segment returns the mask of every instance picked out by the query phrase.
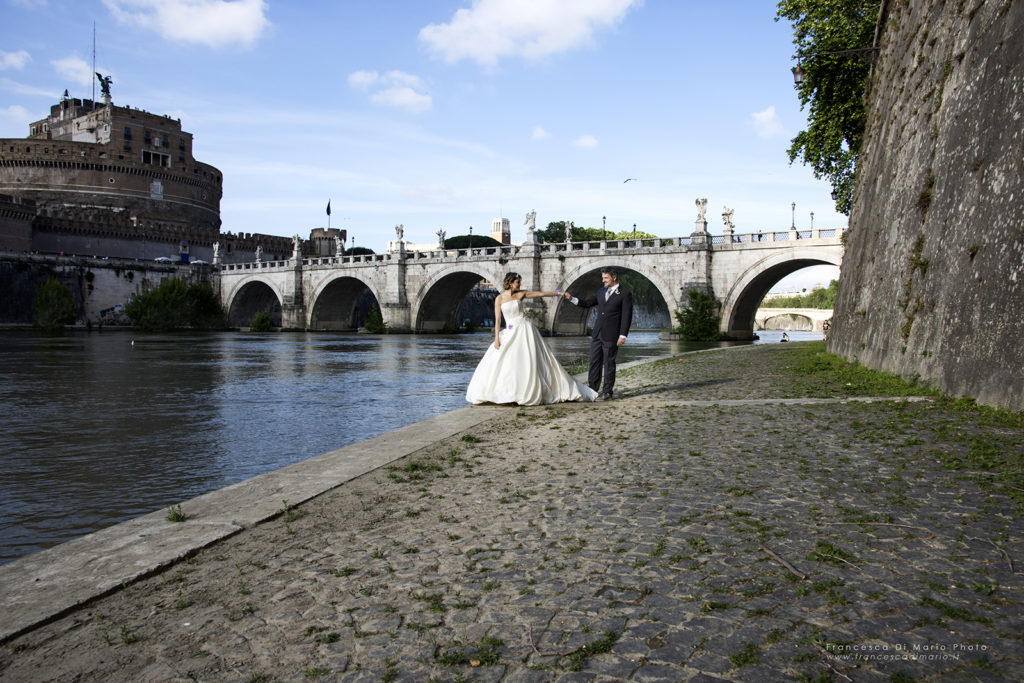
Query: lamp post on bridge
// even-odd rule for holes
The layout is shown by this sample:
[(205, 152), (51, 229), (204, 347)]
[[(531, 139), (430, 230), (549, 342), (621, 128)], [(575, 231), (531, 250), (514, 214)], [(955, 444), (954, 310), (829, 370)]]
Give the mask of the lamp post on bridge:
[(602, 239), (606, 241), (606, 216), (602, 216)]
[(469, 255), (472, 256), (472, 243), (473, 227), (469, 225)]
[(795, 207), (796, 205), (794, 201), (791, 206), (792, 206), (792, 211), (791, 230), (795, 230)]
[(813, 227), (814, 211), (810, 212), (810, 229), (813, 230)]

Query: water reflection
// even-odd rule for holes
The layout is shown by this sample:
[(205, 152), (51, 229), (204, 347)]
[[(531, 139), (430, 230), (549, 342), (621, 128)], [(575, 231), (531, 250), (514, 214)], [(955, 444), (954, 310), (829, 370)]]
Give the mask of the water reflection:
[[(463, 394), (473, 370), (492, 338), (491, 332), (454, 336), (385, 335), (377, 336), (324, 333), (149, 335), (124, 330), (46, 338), (18, 330), (0, 332), (0, 445), (5, 475), (0, 481), (0, 563), (95, 530), (352, 443), (467, 405)], [(660, 341), (654, 332), (635, 332), (620, 352), (620, 363), (686, 350), (679, 342)], [(588, 356), (587, 338), (563, 337), (547, 340), (563, 364)], [(762, 333), (762, 341), (772, 341), (772, 333)]]

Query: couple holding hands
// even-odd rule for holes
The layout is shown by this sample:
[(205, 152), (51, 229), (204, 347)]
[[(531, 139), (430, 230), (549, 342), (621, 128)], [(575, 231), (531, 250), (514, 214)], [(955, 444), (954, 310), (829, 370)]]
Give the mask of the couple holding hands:
[[(509, 272), (503, 280), (502, 291), (495, 299), (495, 337), (475, 371), (467, 390), (467, 401), (476, 404), (482, 403), (536, 405), (570, 401), (611, 400), (615, 379), (617, 349), (625, 342), (632, 319), (632, 298), (630, 292), (619, 283), (617, 270), (609, 267), (601, 270), (602, 286), (592, 297), (580, 299), (562, 291), (546, 292), (521, 290), (521, 275)], [(559, 295), (582, 309), (597, 306), (597, 316), (591, 336), (588, 386), (574, 380), (560, 364), (544, 341), (539, 330), (524, 316), (523, 299)]]

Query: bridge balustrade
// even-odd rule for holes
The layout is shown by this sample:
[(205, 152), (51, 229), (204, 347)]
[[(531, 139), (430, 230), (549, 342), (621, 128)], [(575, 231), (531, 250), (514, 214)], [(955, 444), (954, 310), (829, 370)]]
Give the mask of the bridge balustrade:
[[(540, 254), (561, 254), (576, 252), (645, 249), (656, 250), (689, 246), (692, 242), (691, 237), (683, 237), (571, 242), (537, 243), (536, 248)], [(822, 229), (776, 231), (708, 236), (711, 245), (748, 244), (763, 242), (783, 242), (795, 240), (833, 239), (842, 235), (847, 228), (826, 228)], [(482, 257), (516, 257), (523, 249), (523, 245), (503, 245), (449, 250), (421, 251), (406, 252), (404, 256), (407, 260), (435, 260), (448, 258), (467, 259)], [(364, 264), (388, 262), (398, 259), (400, 255), (393, 253), (304, 258), (301, 263), (310, 266), (325, 266), (345, 264)], [(295, 261), (285, 260), (220, 264), (220, 269), (225, 272), (290, 268)]]

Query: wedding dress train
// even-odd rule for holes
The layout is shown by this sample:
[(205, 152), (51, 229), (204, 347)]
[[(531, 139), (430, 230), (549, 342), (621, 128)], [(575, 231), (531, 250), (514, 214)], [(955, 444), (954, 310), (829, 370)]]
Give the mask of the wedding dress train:
[(466, 395), (467, 401), (476, 404), (482, 403), (536, 405), (570, 401), (595, 401), (598, 393), (568, 374), (545, 343), (539, 331), (524, 315), (522, 299), (502, 303), (501, 310), (506, 326), (499, 332), (500, 348), (495, 350), (493, 343), (488, 348), (470, 380)]

